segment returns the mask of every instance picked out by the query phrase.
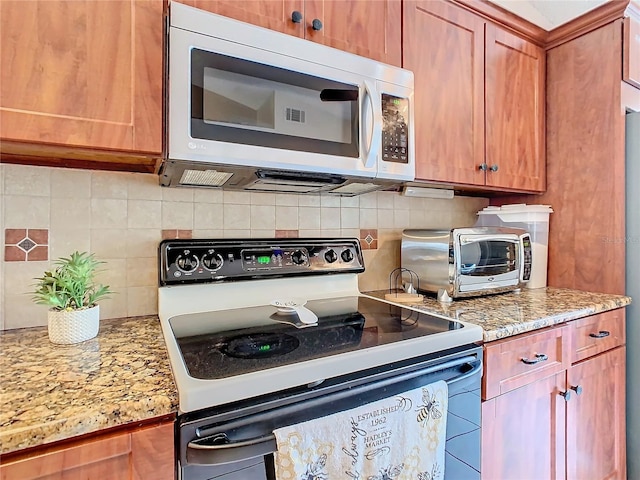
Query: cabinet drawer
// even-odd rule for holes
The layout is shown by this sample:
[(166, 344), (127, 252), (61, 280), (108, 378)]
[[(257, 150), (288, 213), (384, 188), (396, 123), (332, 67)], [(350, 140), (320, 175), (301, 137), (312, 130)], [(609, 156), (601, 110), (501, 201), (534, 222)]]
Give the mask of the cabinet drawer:
[(640, 20), (630, 17), (625, 17), (623, 25), (623, 80), (639, 89), (640, 87)]
[(485, 400), (515, 389), (527, 384), (565, 370), (570, 364), (569, 339), (566, 326), (562, 326), (486, 344), (484, 354), (485, 367), (483, 379), (482, 398)]
[(625, 309), (616, 309), (587, 317), (574, 321), (570, 323), (572, 348), (571, 357), (571, 364), (618, 346), (625, 344)]

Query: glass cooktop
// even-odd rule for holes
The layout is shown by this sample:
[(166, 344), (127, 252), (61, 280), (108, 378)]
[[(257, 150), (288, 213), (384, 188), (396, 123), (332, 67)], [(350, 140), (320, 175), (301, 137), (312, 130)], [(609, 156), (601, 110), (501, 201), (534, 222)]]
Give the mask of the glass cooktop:
[(309, 301), (305, 306), (319, 317), (316, 325), (301, 325), (296, 312), (280, 312), (275, 306), (264, 306), (174, 316), (169, 321), (189, 375), (199, 379), (219, 379), (348, 352), (402, 341), (462, 328), (463, 324), (365, 297), (352, 296)]

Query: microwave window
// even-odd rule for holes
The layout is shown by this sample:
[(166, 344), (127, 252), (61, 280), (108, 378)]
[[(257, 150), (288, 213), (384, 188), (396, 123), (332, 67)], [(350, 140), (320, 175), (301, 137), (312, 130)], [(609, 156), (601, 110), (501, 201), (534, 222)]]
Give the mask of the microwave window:
[(516, 252), (517, 244), (513, 242), (496, 240), (485, 240), (464, 244), (460, 246), (460, 271), (463, 275), (474, 276), (493, 276), (511, 272), (516, 269)]
[(359, 129), (359, 86), (346, 84), (295, 72), (281, 68), (193, 48), (191, 52), (191, 137), (202, 139), (319, 153), (357, 158), (359, 154), (358, 135)]

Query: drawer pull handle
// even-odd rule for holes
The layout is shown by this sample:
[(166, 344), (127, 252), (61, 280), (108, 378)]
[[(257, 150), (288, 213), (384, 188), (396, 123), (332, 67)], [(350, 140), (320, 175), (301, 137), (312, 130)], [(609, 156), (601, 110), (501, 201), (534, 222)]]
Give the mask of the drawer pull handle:
[(593, 333), (589, 334), (590, 337), (599, 339), (600, 338), (604, 338), (609, 336), (611, 332), (607, 331), (600, 331), (597, 333)]
[(559, 392), (559, 395), (563, 397), (566, 402), (570, 401), (571, 397), (571, 392), (569, 391), (565, 391), (567, 392)]
[(545, 354), (535, 354), (535, 359), (523, 358), (520, 360), (524, 363), (528, 365), (532, 365), (548, 360), (548, 356)]

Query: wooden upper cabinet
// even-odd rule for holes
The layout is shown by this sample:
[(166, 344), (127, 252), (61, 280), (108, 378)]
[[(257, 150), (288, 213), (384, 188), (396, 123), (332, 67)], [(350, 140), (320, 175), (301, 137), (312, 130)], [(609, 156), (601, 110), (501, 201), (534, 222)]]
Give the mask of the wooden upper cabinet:
[[(254, 1), (222, 0), (179, 0), (182, 3), (235, 19), (299, 37), (400, 67), (402, 56), (402, 13), (401, 0), (293, 0), (271, 1), (258, 0)], [(300, 12), (301, 20), (296, 24), (292, 19), (293, 12)]]
[[(400, 0), (306, 0), (304, 13), (305, 37), (310, 40), (399, 67), (402, 60), (402, 8)], [(321, 20), (322, 26), (321, 30), (314, 30), (313, 25), (313, 19)]]
[(490, 186), (532, 191), (544, 191), (546, 184), (545, 170), (544, 133), (545, 50), (521, 38), (491, 24), (487, 24), (486, 30), (485, 71), (486, 161), (487, 167), (486, 184)]
[(2, 0), (0, 4), (0, 61), (2, 65), (0, 87), (0, 141), (52, 145), (160, 155), (162, 150), (162, 86), (163, 2), (142, 0), (50, 0), (26, 1)]
[(304, 11), (304, 0), (287, 0), (275, 1), (253, 0), (179, 0), (180, 3), (192, 6), (201, 9), (238, 20), (300, 37), (304, 37), (304, 26), (303, 22), (294, 23), (292, 19), (293, 12), (298, 12), (302, 15)]
[(426, 0), (404, 1), (403, 66), (415, 72), (416, 179), (497, 190), (539, 192), (545, 190), (544, 115), (544, 50), (464, 9), (445, 1)]
[(484, 173), (477, 167), (484, 161), (484, 22), (475, 15), (447, 3), (426, 0), (422, 1), (408, 1), (404, 3), (405, 34), (403, 41), (403, 67), (415, 72), (415, 103), (416, 175), (417, 179), (468, 184), (484, 184)]
[(623, 80), (640, 89), (640, 18), (632, 17), (625, 17), (623, 25)]

